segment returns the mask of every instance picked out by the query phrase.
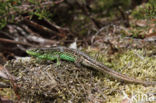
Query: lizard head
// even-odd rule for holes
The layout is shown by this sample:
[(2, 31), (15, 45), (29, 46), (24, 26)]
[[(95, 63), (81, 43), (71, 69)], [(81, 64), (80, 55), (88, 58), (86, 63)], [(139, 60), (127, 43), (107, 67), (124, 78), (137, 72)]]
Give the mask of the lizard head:
[(26, 53), (32, 56), (36, 56), (35, 57), (42, 55), (42, 53), (39, 49), (35, 48), (37, 49), (30, 49), (26, 50)]

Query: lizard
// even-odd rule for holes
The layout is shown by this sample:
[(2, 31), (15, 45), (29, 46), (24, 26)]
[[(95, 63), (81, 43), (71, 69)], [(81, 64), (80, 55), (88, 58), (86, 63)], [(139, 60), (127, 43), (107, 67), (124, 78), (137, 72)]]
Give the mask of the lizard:
[(58, 65), (60, 64), (60, 60), (64, 60), (67, 61), (72, 62), (80, 66), (81, 65), (85, 66), (90, 67), (99, 71), (103, 73), (104, 73), (108, 74), (116, 79), (123, 81), (130, 82), (128, 83), (142, 84), (146, 86), (151, 85), (156, 85), (156, 82), (154, 81), (148, 82), (150, 81), (143, 81), (138, 79), (132, 78), (134, 77), (129, 77), (126, 75), (113, 70), (114, 69), (112, 69), (97, 61), (86, 54), (85, 53), (78, 50), (65, 47), (59, 46), (53, 46), (55, 47), (47, 48), (35, 48), (26, 50), (26, 53), (34, 57), (47, 60), (56, 60)]

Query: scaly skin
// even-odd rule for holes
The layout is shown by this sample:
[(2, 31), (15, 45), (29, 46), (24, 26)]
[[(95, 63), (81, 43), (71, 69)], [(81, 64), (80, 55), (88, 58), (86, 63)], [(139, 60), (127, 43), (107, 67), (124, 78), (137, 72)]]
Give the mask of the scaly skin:
[(85, 65), (83, 66), (91, 67), (95, 69), (104, 73), (106, 73), (117, 79), (121, 79), (120, 80), (132, 83), (147, 85), (156, 85), (156, 82), (153, 82), (143, 81), (130, 77), (127, 76), (117, 72), (109, 68), (93, 59), (88, 56), (82, 52), (77, 50), (64, 47), (51, 47), (53, 48), (48, 48), (34, 49), (30, 49), (26, 51), (29, 55), (39, 58), (47, 60), (57, 60), (58, 65), (59, 63), (59, 59), (68, 61), (73, 62), (79, 65), (80, 64)]

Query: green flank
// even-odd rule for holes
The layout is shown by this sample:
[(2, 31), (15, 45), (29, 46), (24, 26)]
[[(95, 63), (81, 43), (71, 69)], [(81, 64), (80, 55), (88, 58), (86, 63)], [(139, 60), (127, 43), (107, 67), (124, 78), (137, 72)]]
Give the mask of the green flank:
[(59, 59), (68, 61), (75, 62), (76, 60), (77, 59), (73, 56), (67, 53), (58, 52), (48, 53), (41, 53), (31, 50), (26, 50), (26, 53), (30, 55), (41, 59), (52, 60), (58, 60)]
[(65, 53), (61, 53), (60, 55), (60, 59), (69, 61), (74, 62), (76, 61), (76, 58), (75, 57)]

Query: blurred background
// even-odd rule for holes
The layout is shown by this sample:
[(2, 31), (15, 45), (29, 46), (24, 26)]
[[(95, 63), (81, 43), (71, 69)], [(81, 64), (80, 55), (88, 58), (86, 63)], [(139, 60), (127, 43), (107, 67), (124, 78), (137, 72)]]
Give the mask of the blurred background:
[(155, 20), (156, 12), (156, 1), (154, 0), (108, 0), (49, 0), (0, 0), (0, 59), (0, 63), (3, 64), (8, 60), (13, 58), (16, 56), (26, 56), (25, 49), (32, 47), (48, 47), (58, 45), (68, 46), (75, 41), (78, 47), (86, 47), (89, 45), (94, 46), (106, 44), (116, 45), (111, 42), (116, 38), (110, 37), (111, 36), (119, 35), (122, 36), (131, 37), (137, 39), (154, 38), (156, 34), (155, 33), (155, 26), (156, 18)]

